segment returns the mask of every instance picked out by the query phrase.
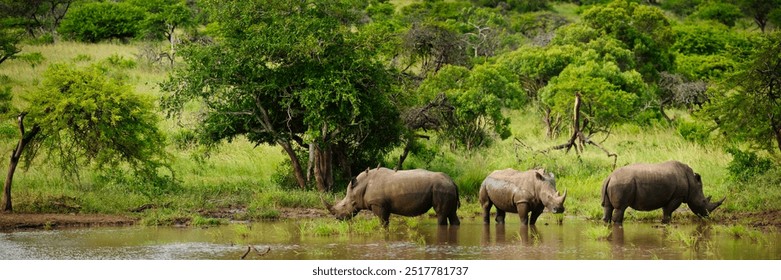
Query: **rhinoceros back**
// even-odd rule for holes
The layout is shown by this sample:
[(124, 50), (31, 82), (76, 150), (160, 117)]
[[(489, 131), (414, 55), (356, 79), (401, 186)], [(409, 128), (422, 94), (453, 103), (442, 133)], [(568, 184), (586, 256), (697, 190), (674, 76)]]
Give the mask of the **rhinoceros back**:
[(676, 161), (669, 161), (664, 163), (654, 164), (634, 164), (617, 169), (606, 179), (603, 185), (603, 205), (610, 202), (615, 208), (631, 207), (637, 210), (647, 211), (661, 208), (674, 199), (681, 199), (687, 197), (689, 190), (689, 182), (694, 173), (689, 166)]
[(546, 187), (541, 184), (543, 183), (535, 178), (537, 170), (519, 171), (512, 169), (496, 170), (488, 175), (480, 188), (485, 188), (487, 196), (497, 208), (510, 212), (515, 213), (516, 203), (523, 202), (530, 202), (539, 200), (536, 195), (541, 191), (538, 189)]
[(417, 169), (412, 170), (376, 172), (366, 190), (364, 198), (367, 204), (377, 204), (386, 205), (392, 213), (407, 216), (415, 216), (423, 214), (433, 207), (444, 204), (448, 204), (448, 208), (453, 207), (457, 208), (459, 203), (457, 187), (450, 177), (443, 173)]

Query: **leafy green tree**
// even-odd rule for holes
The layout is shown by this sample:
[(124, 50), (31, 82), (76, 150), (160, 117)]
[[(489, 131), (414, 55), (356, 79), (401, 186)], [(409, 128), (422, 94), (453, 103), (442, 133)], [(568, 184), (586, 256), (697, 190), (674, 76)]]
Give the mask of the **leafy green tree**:
[(758, 148), (772, 151), (774, 145), (781, 151), (781, 104), (781, 92), (779, 88), (781, 84), (781, 33), (777, 32), (769, 34), (766, 40), (748, 62), (727, 79), (726, 83), (720, 84), (712, 90), (711, 101), (704, 106), (700, 116), (714, 121), (717, 128), (724, 134), (731, 138), (752, 143)]
[(739, 7), (733, 4), (715, 1), (717, 2), (706, 2), (698, 6), (697, 9), (692, 16), (706, 20), (711, 20), (719, 22), (729, 27), (733, 27), (736, 21), (744, 16)]
[(171, 93), (162, 100), (169, 113), (180, 113), (185, 103), (195, 99), (205, 106), (198, 130), (212, 143), (244, 136), (252, 142), (279, 145), (289, 156), (297, 184), (304, 189), (308, 180), (297, 152), (309, 150), (319, 191), (332, 190), (335, 166), (349, 176), (353, 167), (361, 168), (378, 161), (381, 155), (398, 143), (401, 128), (398, 111), (391, 100), (397, 90), (394, 73), (376, 59), (377, 49), (369, 44), (352, 14), (355, 6), (345, 5), (340, 1), (304, 1), (262, 0), (227, 2), (214, 0), (204, 2), (204, 7), (213, 18), (215, 43), (185, 46), (180, 53), (185, 63), (161, 87)]
[(581, 49), (573, 45), (550, 45), (546, 47), (523, 47), (519, 49), (501, 56), (497, 58), (497, 64), (501, 65), (509, 70), (513, 75), (511, 82), (518, 84), (529, 100), (540, 104), (545, 117), (544, 119), (547, 129), (547, 135), (551, 138), (561, 123), (560, 117), (552, 114), (550, 108), (544, 104), (539, 103), (539, 91), (547, 85), (553, 78), (557, 76), (570, 64), (574, 62)]
[(0, 64), (1, 64), (8, 59), (12, 58), (22, 50), (18, 46), (22, 38), (22, 32), (20, 32), (20, 22), (18, 17), (14, 12), (15, 7), (12, 2), (3, 1), (0, 1)]
[(682, 74), (689, 80), (712, 80), (719, 79), (735, 70), (741, 62), (747, 60), (757, 47), (756, 40), (750, 33), (741, 33), (731, 32), (727, 27), (700, 22), (690, 22), (686, 24), (679, 25), (674, 28), (676, 40), (672, 47), (676, 54), (675, 72)]
[(505, 10), (517, 11), (521, 13), (532, 12), (548, 9), (548, 0), (508, 0), (504, 1), (496, 0), (470, 0), (474, 3), (481, 6), (495, 8), (499, 8)]
[(599, 32), (598, 37), (609, 36), (623, 42), (625, 48), (631, 50), (635, 58), (635, 69), (642, 74), (645, 80), (650, 81), (657, 80), (659, 72), (669, 70), (673, 66), (674, 56), (669, 50), (674, 41), (670, 22), (659, 8), (646, 5), (642, 5), (630, 0), (615, 0), (604, 6), (594, 6), (583, 12), (583, 24)]
[(781, 27), (781, 7), (776, 7), (778, 8), (773, 9), (768, 16), (768, 21), (772, 24), (777, 28)]
[(152, 100), (136, 94), (130, 86), (117, 79), (112, 79), (105, 66), (95, 65), (81, 69), (69, 65), (53, 64), (44, 72), (42, 86), (25, 97), (30, 105), (18, 115), (17, 121), (21, 135), (17, 146), (13, 152), (4, 186), (3, 211), (12, 211), (11, 188), (14, 174), (20, 159), (24, 158), (28, 164), (39, 154), (47, 155), (47, 161), (56, 164), (67, 176), (78, 176), (79, 168), (91, 166), (99, 170), (106, 170), (126, 167), (145, 184), (161, 184), (166, 180), (158, 175), (159, 169), (166, 167), (165, 137), (157, 126), (158, 120)]
[(132, 0), (128, 2), (147, 11), (140, 28), (145, 37), (154, 39), (165, 38), (171, 47), (167, 53), (169, 59), (172, 64), (175, 60), (176, 46), (177, 42), (176, 33), (177, 29), (191, 27), (195, 25), (195, 17), (185, 0)]
[(421, 64), (421, 70), (419, 76), (424, 77), (429, 73), (438, 71), (446, 65), (455, 65), (464, 66), (468, 65), (468, 58), (465, 51), (466, 45), (460, 34), (450, 26), (446, 24), (438, 22), (426, 22), (419, 24), (414, 24), (403, 37), (403, 48), (409, 58), (409, 63), (404, 69), (404, 71), (410, 67), (417, 64)]
[(58, 29), (59, 33), (69, 38), (85, 42), (96, 42), (109, 39), (119, 39), (124, 40), (135, 37), (140, 33), (140, 24), (144, 19), (144, 12), (139, 8), (124, 2), (117, 3), (113, 2), (92, 2), (80, 6), (69, 13), (65, 17), (62, 21)]
[(675, 13), (680, 16), (687, 16), (695, 11), (698, 5), (700, 4), (701, 0), (664, 0), (660, 5), (663, 9), (671, 11)]
[(738, 0), (737, 3), (740, 8), (744, 14), (752, 18), (762, 32), (765, 32), (766, 27), (769, 20), (771, 12), (777, 9), (781, 8), (781, 0)]
[[(580, 130), (587, 135), (606, 131), (614, 125), (632, 120), (633, 114), (638, 111), (641, 98), (645, 90), (645, 86), (639, 73), (633, 70), (623, 71), (613, 62), (594, 59), (587, 59), (583, 62), (569, 65), (545, 87), (540, 92), (542, 102), (551, 108), (552, 112), (566, 119), (574, 119), (572, 107), (575, 102), (575, 98), (578, 94), (582, 100)], [(586, 57), (596, 55), (592, 50), (580, 54)]]
[(54, 35), (61, 21), (72, 5), (80, 0), (28, 0), (24, 1), (14, 0), (0, 0), (0, 10), (3, 10), (19, 20), (20, 25), (25, 29), (29, 36), (36, 37), (43, 35)]
[(720, 2), (706, 2), (697, 7), (697, 11), (694, 12), (694, 16), (703, 19), (719, 22), (729, 27), (735, 26), (735, 22), (739, 19), (743, 17), (743, 14), (738, 6), (728, 3)]
[(502, 108), (516, 107), (524, 102), (523, 94), (517, 84), (512, 82), (512, 75), (507, 69), (497, 65), (490, 65), (480, 65), (471, 70), (458, 66), (446, 66), (422, 83), (418, 91), (419, 97), (428, 100), (434, 100), (439, 95), (443, 95), (446, 103), (453, 108), (444, 118), (441, 134), (454, 143), (461, 145), (468, 150), (483, 146), (490, 141), (492, 134), (504, 139), (510, 136), (509, 125), (509, 119), (503, 115)]

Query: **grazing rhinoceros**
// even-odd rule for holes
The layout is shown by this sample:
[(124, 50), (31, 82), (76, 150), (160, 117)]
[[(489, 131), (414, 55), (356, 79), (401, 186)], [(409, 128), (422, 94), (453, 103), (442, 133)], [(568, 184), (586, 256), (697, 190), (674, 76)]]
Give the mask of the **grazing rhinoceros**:
[(327, 208), (337, 219), (344, 220), (352, 218), (361, 210), (368, 209), (378, 216), (383, 226), (388, 226), (390, 214), (395, 214), (405, 216), (416, 216), (424, 214), (433, 207), (436, 212), (439, 225), (457, 225), (461, 224), (456, 212), (460, 204), (457, 186), (448, 175), (438, 172), (433, 172), (421, 169), (397, 171), (385, 168), (378, 168), (365, 171), (356, 176), (348, 185), (345, 198), (333, 206), (322, 200)]
[(512, 169), (505, 169), (492, 172), (486, 177), (481, 186), (479, 194), (479, 201), (484, 211), (483, 222), (489, 224), (491, 207), (495, 205), (497, 209), (496, 222), (500, 224), (504, 222), (506, 212), (518, 213), (522, 224), (534, 225), (537, 219), (546, 207), (554, 213), (564, 213), (563, 205), (566, 197), (566, 191), (561, 197), (556, 189), (555, 179), (552, 173), (546, 175), (543, 170), (531, 170), (523, 172)]
[(650, 211), (662, 208), (663, 214), (662, 223), (670, 223), (671, 215), (682, 203), (686, 203), (695, 214), (702, 217), (707, 216), (723, 203), (724, 199), (713, 204), (710, 197), (705, 197), (703, 193), (701, 177), (687, 165), (677, 161), (668, 161), (660, 164), (634, 164), (617, 169), (604, 181), (602, 189), (602, 205), (604, 209), (603, 221), (608, 222), (612, 221), (617, 224), (622, 224), (625, 210), (629, 207), (641, 211)]

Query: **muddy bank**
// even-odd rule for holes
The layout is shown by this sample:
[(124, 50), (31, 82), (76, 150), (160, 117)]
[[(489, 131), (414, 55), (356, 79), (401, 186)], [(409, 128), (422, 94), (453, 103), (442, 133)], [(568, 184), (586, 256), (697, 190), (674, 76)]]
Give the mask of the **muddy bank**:
[[(139, 219), (120, 215), (86, 214), (45, 214), (23, 213), (0, 213), (0, 231), (10, 231), (24, 229), (44, 229), (70, 227), (115, 226), (126, 226), (136, 224)], [(711, 222), (725, 225), (742, 224), (765, 230), (781, 230), (781, 210), (772, 210), (752, 213), (722, 213), (712, 218)], [(304, 219), (323, 218), (331, 216), (324, 209), (314, 208), (281, 208), (280, 213), (280, 219)], [(199, 213), (203, 216), (213, 218), (230, 219), (231, 214), (242, 211), (241, 209), (225, 209), (227, 210), (205, 212)], [(362, 211), (362, 214), (371, 215), (368, 211)], [(186, 226), (189, 221), (185, 221), (182, 225)]]
[(90, 214), (45, 214), (23, 213), (0, 213), (0, 230), (5, 231), (24, 229), (35, 229), (69, 227), (111, 226), (122, 226), (135, 224), (138, 219), (116, 215)]

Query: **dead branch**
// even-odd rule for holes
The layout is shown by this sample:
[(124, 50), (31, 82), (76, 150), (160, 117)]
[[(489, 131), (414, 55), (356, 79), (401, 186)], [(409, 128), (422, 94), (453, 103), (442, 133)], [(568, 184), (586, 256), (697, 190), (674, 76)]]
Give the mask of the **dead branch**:
[(258, 256), (262, 256), (270, 252), (271, 248), (269, 247), (267, 247), (265, 252), (262, 253), (253, 246), (252, 245), (248, 245), (247, 250), (241, 257), (240, 259), (245, 259), (248, 254), (252, 251), (256, 251), (255, 252)]
[[(580, 150), (587, 144), (595, 146), (605, 152), (608, 157), (614, 157), (613, 168), (615, 170), (617, 159), (617, 154), (612, 153), (583, 134), (580, 127), (587, 124), (581, 124), (580, 116), (581, 98), (579, 91), (576, 95), (574, 103), (573, 124), (572, 134), (568, 141), (565, 143), (540, 151), (540, 153), (547, 153), (548, 151), (566, 149), (565, 153), (568, 153), (570, 149), (575, 148), (577, 154), (579, 150), (577, 143), (581, 143)], [(588, 119), (582, 122), (587, 123)]]

